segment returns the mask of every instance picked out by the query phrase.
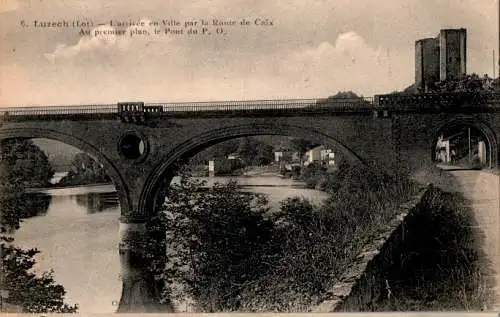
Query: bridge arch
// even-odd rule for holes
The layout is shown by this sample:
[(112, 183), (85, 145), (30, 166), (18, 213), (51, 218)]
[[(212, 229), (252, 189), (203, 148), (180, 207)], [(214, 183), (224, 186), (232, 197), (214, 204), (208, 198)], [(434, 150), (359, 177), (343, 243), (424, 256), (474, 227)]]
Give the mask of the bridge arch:
[(90, 154), (93, 156), (103, 165), (106, 172), (112, 181), (118, 194), (122, 215), (124, 210), (129, 210), (130, 204), (130, 195), (124, 179), (112, 161), (108, 158), (98, 149), (90, 143), (83, 140), (72, 135), (61, 132), (48, 129), (19, 128), (21, 129), (0, 129), (0, 140), (16, 138), (43, 138), (55, 140), (72, 146)]
[(161, 161), (148, 176), (140, 196), (139, 203), (139, 213), (149, 214), (155, 208), (156, 198), (161, 182), (166, 179), (170, 181), (174, 175), (172, 169), (174, 164), (179, 160), (184, 160), (213, 145), (232, 139), (243, 137), (262, 135), (276, 135), (296, 137), (306, 139), (327, 146), (331, 146), (340, 151), (346, 159), (352, 163), (359, 165), (366, 166), (366, 163), (353, 151), (335, 138), (320, 131), (313, 129), (284, 124), (245, 124), (221, 128), (222, 129), (214, 129), (191, 138), (178, 146), (173, 150), (166, 154)]
[(437, 144), (442, 136), (452, 131), (456, 131), (463, 127), (467, 127), (475, 130), (483, 137), (486, 142), (486, 149), (487, 155), (486, 159), (487, 163), (487, 167), (492, 168), (498, 167), (498, 157), (499, 153), (498, 142), (498, 137), (492, 128), (484, 121), (471, 116), (457, 116), (439, 127), (434, 131), (432, 141), (430, 152), (432, 161), (436, 163), (437, 148)]

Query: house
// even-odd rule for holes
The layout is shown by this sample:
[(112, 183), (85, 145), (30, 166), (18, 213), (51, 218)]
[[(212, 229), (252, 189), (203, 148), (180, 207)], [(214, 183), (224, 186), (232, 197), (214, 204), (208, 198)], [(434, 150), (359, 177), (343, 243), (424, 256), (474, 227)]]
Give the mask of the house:
[(288, 149), (281, 149), (279, 150), (274, 152), (275, 160), (275, 162), (285, 162), (287, 163), (300, 161), (300, 156), (298, 152), (294, 152)]
[(310, 164), (316, 162), (320, 162), (318, 163), (323, 164), (334, 165), (335, 152), (331, 149), (328, 149), (323, 146), (318, 146), (318, 147), (311, 149), (305, 154), (306, 158), (305, 166), (306, 164), (306, 166)]

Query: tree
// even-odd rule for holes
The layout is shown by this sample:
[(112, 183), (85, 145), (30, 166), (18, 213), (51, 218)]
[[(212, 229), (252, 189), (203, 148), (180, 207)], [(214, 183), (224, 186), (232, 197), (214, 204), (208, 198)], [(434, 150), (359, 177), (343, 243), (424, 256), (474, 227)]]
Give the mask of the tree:
[(246, 137), (241, 139), (239, 144), (238, 146), (237, 153), (246, 165), (251, 165), (255, 156), (257, 155), (257, 149), (254, 142), (249, 138)]
[(71, 164), (71, 168), (67, 175), (59, 181), (58, 185), (81, 185), (95, 183), (110, 182), (111, 180), (104, 170), (103, 166), (99, 163), (87, 153), (78, 153), (74, 158)]
[(9, 183), (21, 184), (32, 187), (45, 186), (49, 185), (54, 173), (54, 171), (48, 160), (47, 155), (29, 139), (9, 139), (2, 142), (1, 147), (1, 153), (2, 159), (0, 164), (4, 166), (0, 170), (0, 178)]
[(315, 104), (322, 107), (327, 107), (332, 106), (334, 107), (339, 105), (345, 105), (346, 103), (350, 103), (354, 106), (361, 104), (369, 104), (370, 102), (354, 92), (349, 90), (350, 91), (340, 91), (334, 95), (330, 96), (326, 98), (319, 99)]
[(14, 306), (22, 307), (22, 311), (26, 313), (73, 313), (77, 311), (78, 307), (77, 305), (70, 306), (64, 302), (65, 291), (63, 286), (55, 283), (52, 271), (43, 273), (41, 277), (29, 271), (33, 268), (35, 262), (34, 257), (39, 251), (35, 249), (24, 250), (14, 246), (3, 243), (0, 244), (2, 260), (1, 274), (3, 281), (3, 289), (8, 292), (8, 297), (4, 301)]
[[(238, 307), (238, 296), (248, 283), (257, 279), (267, 271), (268, 267), (263, 257), (272, 233), (273, 223), (264, 216), (268, 211), (267, 202), (261, 195), (240, 192), (236, 183), (216, 184), (212, 188), (203, 189), (204, 182), (183, 176), (178, 185), (172, 185), (162, 211), (149, 223), (149, 232), (152, 238), (144, 243), (140, 248), (144, 253), (142, 257), (150, 260), (150, 268), (157, 277), (164, 280), (167, 286), (163, 298), (188, 296), (194, 299), (202, 311), (217, 311), (232, 310)], [(182, 291), (172, 285), (183, 285)], [(166, 267), (162, 262), (169, 258)], [(166, 239), (162, 241), (162, 233), (166, 235)], [(141, 243), (132, 239), (131, 243)]]
[(347, 99), (362, 98), (362, 97), (350, 90), (348, 91), (340, 91), (336, 94), (327, 98), (331, 99)]
[(257, 149), (257, 153), (253, 159), (252, 165), (266, 165), (272, 163), (274, 159), (273, 147), (271, 145), (265, 144), (261, 144)]

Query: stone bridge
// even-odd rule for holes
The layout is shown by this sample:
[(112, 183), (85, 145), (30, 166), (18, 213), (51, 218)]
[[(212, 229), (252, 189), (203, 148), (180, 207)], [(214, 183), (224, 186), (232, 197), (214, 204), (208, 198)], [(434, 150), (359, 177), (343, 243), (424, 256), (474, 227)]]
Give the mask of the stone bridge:
[[(159, 202), (158, 192), (164, 182), (169, 182), (175, 173), (176, 166), (205, 148), (233, 138), (260, 135), (279, 135), (303, 138), (333, 149), (352, 163), (366, 165), (392, 173), (421, 176), (435, 167), (436, 145), (439, 136), (458, 127), (468, 126), (479, 132), (485, 141), (485, 166), (489, 169), (498, 169), (498, 145), (500, 134), (500, 95), (475, 93), (461, 94), (383, 95), (372, 98), (291, 100), (150, 104), (132, 102), (104, 105), (24, 108), (0, 108), (0, 139), (19, 138), (48, 138), (72, 145), (94, 156), (105, 168), (117, 190), (121, 207), (120, 236), (122, 241), (132, 233), (145, 233), (145, 224)], [(119, 243), (123, 273), (123, 287), (119, 311), (148, 311), (165, 310), (157, 302), (157, 295), (138, 264), (133, 261), (133, 251), (124, 243)]]

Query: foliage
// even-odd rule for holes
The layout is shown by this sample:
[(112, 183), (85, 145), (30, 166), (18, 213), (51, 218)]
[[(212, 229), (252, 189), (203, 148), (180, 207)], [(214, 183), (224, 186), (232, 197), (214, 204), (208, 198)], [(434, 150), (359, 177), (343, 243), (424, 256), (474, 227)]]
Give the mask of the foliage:
[[(326, 166), (316, 163), (311, 163), (301, 169), (300, 179), (305, 182), (307, 187), (312, 188), (317, 188), (329, 174)], [(317, 189), (322, 189), (321, 187)]]
[(334, 95), (327, 98), (334, 99), (348, 99), (359, 98), (363, 98), (351, 90), (347, 91), (340, 91)]
[(354, 92), (349, 90), (350, 91), (340, 91), (334, 95), (332, 95), (327, 98), (319, 99), (316, 103), (317, 106), (325, 107), (332, 106), (336, 106), (336, 105), (344, 103), (346, 101), (351, 102), (355, 102), (358, 104), (363, 104), (367, 105), (370, 103), (369, 101), (364, 99), (363, 96), (359, 95)]
[[(195, 299), (200, 310), (213, 312), (238, 309), (239, 294), (246, 284), (257, 279), (268, 269), (265, 258), (267, 245), (271, 237), (273, 224), (265, 215), (268, 211), (265, 199), (259, 195), (240, 192), (235, 182), (224, 184), (216, 184), (210, 189), (203, 189), (204, 183), (188, 177), (182, 177), (179, 185), (173, 185), (170, 190), (162, 212), (149, 225), (150, 231), (154, 237), (141, 248), (145, 251), (142, 256), (150, 259), (150, 268), (157, 277), (164, 279), (167, 285), (164, 295), (165, 299), (170, 296), (179, 297), (188, 296)], [(158, 249), (167, 251), (168, 262), (166, 268), (162, 267), (161, 260), (154, 256)], [(183, 291), (176, 290), (174, 286), (179, 284), (184, 285)], [(162, 231), (166, 232), (166, 241), (162, 243)]]
[(71, 164), (71, 168), (67, 175), (59, 181), (58, 185), (79, 185), (95, 183), (106, 183), (112, 181), (106, 173), (102, 165), (100, 164), (87, 153), (78, 153), (74, 158)]
[(29, 139), (9, 139), (2, 141), (1, 155), (2, 155), (0, 174), (0, 179), (9, 183), (22, 184), (33, 187), (47, 186), (54, 175), (54, 171), (49, 162), (46, 154), (42, 151)]
[(241, 160), (237, 159), (234, 159), (230, 160), (216, 160), (215, 163), (215, 174), (219, 176), (224, 175), (232, 175), (236, 174), (238, 170), (240, 170), (244, 167), (244, 163)]
[(258, 166), (267, 165), (273, 162), (274, 160), (274, 148), (270, 145), (266, 144), (262, 144), (262, 145), (257, 147), (257, 154), (253, 157), (252, 164), (254, 166)]
[(266, 165), (270, 163), (274, 160), (274, 154), (273, 152), (274, 148), (271, 140), (261, 140), (256, 137), (243, 137), (245, 138), (234, 139), (219, 143), (197, 154), (191, 159), (190, 164), (194, 165), (199, 164), (206, 164), (208, 160), (215, 160), (225, 165), (224, 161), (226, 161), (229, 155), (236, 154), (242, 162), (243, 166), (258, 165)]
[(330, 196), (323, 205), (315, 206), (306, 200), (298, 198), (290, 198), (283, 202), (280, 211), (274, 215), (273, 221), (276, 225), (272, 244), (280, 246), (280, 251), (268, 274), (257, 283), (258, 292), (253, 293), (245, 308), (252, 311), (287, 311), (291, 312), (304, 311), (319, 300), (332, 285), (336, 277), (349, 268), (365, 243), (369, 240), (395, 216), (395, 204), (407, 200), (413, 189), (409, 182), (401, 178), (399, 180), (366, 168), (351, 166), (344, 163), (329, 181), (328, 187)]
[(64, 313), (73, 313), (77, 311), (78, 305), (71, 306), (64, 303), (64, 299), (65, 291), (62, 285), (56, 284), (53, 276), (53, 272), (44, 272), (40, 277), (30, 271), (33, 267), (35, 263), (34, 257), (39, 251), (32, 249), (25, 250), (3, 243), (0, 245), (2, 258), (2, 267), (1, 271), (4, 290), (8, 291), (8, 298), (3, 300), (10, 304), (22, 307), (22, 311), (26, 313), (53, 313), (57, 312)]
[(436, 83), (436, 91), (445, 92), (464, 92), (493, 91), (493, 80), (486, 75), (482, 78), (474, 73), (469, 75), (464, 75), (463, 78), (456, 79), (452, 79)]
[(18, 186), (12, 185), (1, 182), (0, 203), (0, 232), (0, 243), (2, 262), (0, 281), (2, 281), (3, 288), (8, 291), (8, 297), (2, 300), (9, 304), (21, 307), (23, 312), (34, 312), (38, 313), (57, 312), (76, 312), (78, 305), (70, 306), (64, 303), (64, 296), (65, 292), (63, 286), (56, 284), (53, 277), (53, 272), (43, 272), (42, 276), (38, 276), (30, 271), (35, 263), (34, 257), (39, 251), (35, 249), (24, 250), (12, 245), (13, 239), (11, 235), (14, 230), (18, 229), (21, 221), (21, 216), (31, 211), (27, 210), (30, 205), (25, 203), (24, 195)]

